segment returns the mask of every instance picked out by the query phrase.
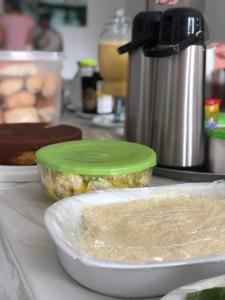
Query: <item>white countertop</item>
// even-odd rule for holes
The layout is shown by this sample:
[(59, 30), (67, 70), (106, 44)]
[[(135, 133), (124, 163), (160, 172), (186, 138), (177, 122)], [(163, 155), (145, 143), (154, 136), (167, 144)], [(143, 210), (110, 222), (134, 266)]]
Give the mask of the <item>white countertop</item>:
[[(99, 300), (116, 299), (97, 294), (83, 287), (70, 278), (60, 264), (57, 256), (56, 249), (44, 225), (43, 218), (44, 211), (50, 204), (43, 193), (41, 188), (38, 182), (23, 184), (6, 184), (0, 185), (0, 255), (1, 262), (0, 283), (0, 299), (3, 300), (60, 300), (64, 299), (69, 300)], [(174, 181), (155, 177), (154, 176), (152, 185), (162, 185), (175, 183)]]
[[(63, 115), (61, 116), (60, 123), (73, 125), (81, 129), (82, 131), (82, 135), (83, 139), (123, 139), (123, 135), (119, 133), (121, 128), (98, 126), (94, 123), (92, 119), (79, 116), (77, 116), (76, 112), (72, 112), (64, 111)], [(93, 117), (95, 116), (94, 114)]]

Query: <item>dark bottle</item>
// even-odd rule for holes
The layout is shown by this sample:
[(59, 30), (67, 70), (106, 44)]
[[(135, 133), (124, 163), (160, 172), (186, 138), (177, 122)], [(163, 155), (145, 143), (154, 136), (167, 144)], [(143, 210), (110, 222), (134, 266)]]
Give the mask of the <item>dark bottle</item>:
[(96, 62), (92, 60), (82, 60), (78, 62), (79, 66), (79, 70), (81, 82), (82, 105), (82, 109), (84, 113), (93, 113), (93, 114), (97, 113), (97, 97), (96, 93), (97, 87), (97, 81), (101, 79), (100, 75), (96, 72)]

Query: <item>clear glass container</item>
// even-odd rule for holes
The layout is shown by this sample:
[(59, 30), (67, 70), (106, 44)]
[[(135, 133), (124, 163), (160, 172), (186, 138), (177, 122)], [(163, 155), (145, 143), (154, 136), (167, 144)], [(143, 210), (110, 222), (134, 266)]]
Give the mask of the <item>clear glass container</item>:
[(153, 167), (156, 165), (156, 156), (154, 151), (146, 146), (134, 143), (119, 141), (112, 141), (86, 140), (84, 141), (76, 141), (61, 143), (44, 147), (36, 152), (37, 163), (39, 167), (42, 185), (47, 194), (53, 201), (77, 194), (97, 190), (117, 188), (125, 188), (146, 187), (150, 185), (152, 172)]
[(0, 54), (0, 123), (37, 123), (41, 122), (50, 124), (57, 123), (60, 116), (61, 108), (61, 79), (62, 57), (60, 53), (53, 52), (25, 51), (27, 52), (2, 51)]
[(115, 15), (110, 18), (102, 32), (98, 45), (98, 56), (100, 73), (103, 78), (102, 87), (102, 91), (103, 93), (112, 95), (116, 97), (125, 97), (127, 93), (127, 87), (128, 65), (128, 54), (124, 55), (119, 55), (117, 51), (118, 48), (129, 41), (131, 38), (131, 21), (129, 17), (125, 16), (125, 13), (123, 9), (119, 9), (115, 11)]

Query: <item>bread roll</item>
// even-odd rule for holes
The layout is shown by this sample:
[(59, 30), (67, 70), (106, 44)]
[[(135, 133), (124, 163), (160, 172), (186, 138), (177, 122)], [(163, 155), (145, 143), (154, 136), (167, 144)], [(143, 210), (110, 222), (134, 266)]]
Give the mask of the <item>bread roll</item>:
[(47, 123), (52, 123), (54, 118), (55, 113), (55, 109), (54, 106), (51, 106), (43, 108), (38, 109), (38, 113), (40, 118), (42, 122)]
[(0, 124), (4, 123), (3, 122), (3, 113), (1, 109), (0, 110)]
[(23, 80), (19, 78), (13, 78), (11, 79), (7, 79), (3, 80), (0, 84), (0, 95), (5, 96), (5, 97), (13, 94), (19, 91), (23, 88)]
[(4, 122), (8, 124), (9, 123), (36, 123), (40, 122), (40, 119), (36, 108), (32, 107), (27, 107), (29, 108), (17, 108), (5, 111), (4, 114)]
[(30, 91), (32, 93), (38, 93), (42, 91), (44, 84), (44, 75), (38, 74), (36, 75), (34, 75), (27, 77), (25, 84), (26, 87), (28, 91)]
[(38, 100), (36, 108), (37, 106), (38, 113), (42, 122), (48, 123), (52, 123), (55, 115), (55, 108), (56, 110), (55, 104), (55, 100), (52, 98), (47, 99), (43, 98), (45, 99), (40, 99)]
[(39, 109), (40, 108), (45, 108), (51, 106), (55, 106), (55, 102), (56, 103), (54, 98), (47, 98), (39, 97), (37, 101), (36, 107)]
[(43, 96), (47, 98), (49, 98), (53, 97), (56, 93), (59, 86), (59, 80), (57, 76), (53, 73), (51, 73), (46, 76), (44, 86), (42, 92)]
[(36, 65), (38, 64), (30, 63), (18, 63), (14, 62), (16, 63), (9, 63), (1, 65), (0, 66), (0, 76), (20, 77), (31, 75), (34, 75), (40, 72), (40, 66)]
[(3, 104), (4, 109), (10, 109), (22, 107), (30, 107), (35, 105), (36, 99), (34, 95), (26, 91), (21, 91), (17, 93), (16, 93), (5, 98)]

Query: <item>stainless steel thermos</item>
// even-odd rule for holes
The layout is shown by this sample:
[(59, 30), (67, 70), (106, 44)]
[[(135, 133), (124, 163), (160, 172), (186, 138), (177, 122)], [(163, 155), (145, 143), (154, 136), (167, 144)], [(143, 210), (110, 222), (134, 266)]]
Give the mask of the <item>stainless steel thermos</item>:
[(153, 101), (147, 101), (154, 98), (157, 66), (157, 58), (150, 59), (145, 56), (142, 49), (143, 45), (147, 44), (150, 49), (157, 45), (159, 34), (159, 23), (161, 15), (161, 12), (155, 11), (147, 11), (145, 12), (141, 12), (137, 14), (133, 21), (132, 32), (132, 41), (129, 43), (119, 48), (119, 53), (122, 54), (128, 52), (129, 54), (129, 74), (128, 95), (128, 99), (126, 105), (126, 134), (127, 140), (137, 142), (148, 145), (150, 144), (151, 132), (153, 116)]
[[(145, 144), (153, 148), (157, 154), (158, 165), (166, 167), (179, 168), (189, 168), (199, 166), (204, 163), (204, 159), (203, 112), (205, 64), (205, 48), (204, 41), (206, 36), (205, 31), (205, 23), (204, 18), (200, 11), (190, 8), (173, 8), (167, 10), (161, 15), (155, 30), (156, 30), (155, 44), (144, 42), (139, 46), (139, 50), (129, 51), (130, 55), (130, 70), (127, 117), (127, 139)], [(139, 70), (138, 71), (135, 78), (135, 70)], [(137, 59), (137, 51), (139, 51), (139, 56)]]

